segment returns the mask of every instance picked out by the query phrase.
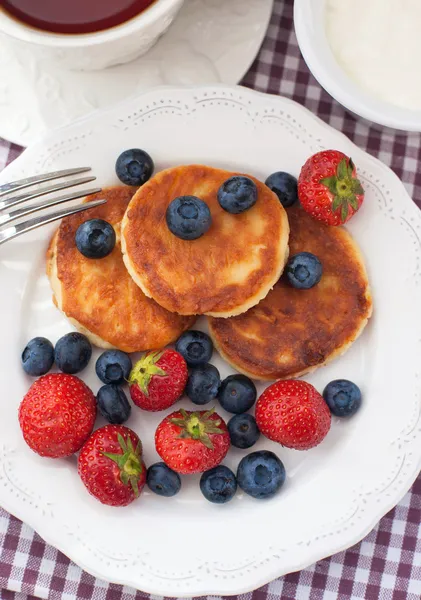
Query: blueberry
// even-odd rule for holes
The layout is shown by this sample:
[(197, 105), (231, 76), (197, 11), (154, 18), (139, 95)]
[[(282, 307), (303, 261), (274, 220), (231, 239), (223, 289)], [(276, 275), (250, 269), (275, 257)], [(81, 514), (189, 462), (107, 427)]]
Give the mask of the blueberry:
[(211, 226), (212, 220), (210, 211), (206, 203), (194, 196), (181, 196), (173, 200), (169, 205), (166, 212), (166, 220), (169, 230), (176, 236), (184, 240), (194, 240), (199, 238), (207, 232)]
[(239, 214), (251, 208), (256, 202), (258, 197), (258, 193), (256, 185), (250, 178), (242, 176), (233, 176), (222, 184), (218, 191), (218, 200), (221, 207), (226, 211), (233, 214)]
[(129, 356), (124, 352), (117, 350), (109, 350), (102, 353), (96, 362), (95, 369), (99, 379), (106, 384), (114, 383), (117, 384), (121, 384), (128, 380), (132, 367), (132, 362)]
[(191, 369), (187, 383), (185, 392), (186, 394), (194, 404), (201, 405), (206, 404), (217, 397), (219, 388), (221, 384), (220, 374), (217, 368), (210, 364), (206, 364)]
[(228, 412), (236, 414), (240, 414), (248, 411), (254, 404), (257, 397), (257, 393), (255, 385), (249, 378), (244, 375), (239, 374), (237, 375), (230, 375), (222, 382), (218, 396), (221, 406)]
[(268, 451), (256, 451), (246, 456), (240, 461), (237, 472), (237, 478), (238, 484), (243, 491), (253, 497), (259, 499), (269, 498), (275, 495), (283, 485), (285, 481), (286, 475), (284, 466), (280, 459), (272, 452)]
[(154, 168), (154, 162), (148, 153), (140, 149), (130, 149), (123, 152), (117, 159), (115, 168), (117, 176), (123, 184), (134, 186), (140, 186), (147, 182), (153, 174)]
[(323, 396), (332, 414), (338, 417), (347, 417), (356, 413), (361, 406), (362, 398), (361, 392), (358, 386), (349, 380), (339, 379), (329, 383), (324, 390)]
[(237, 488), (237, 482), (234, 473), (227, 467), (223, 465), (219, 465), (203, 473), (200, 480), (200, 489), (206, 499), (213, 503), (222, 504), (229, 502), (235, 495)]
[(92, 347), (87, 337), (80, 333), (72, 332), (59, 339), (55, 347), (54, 359), (58, 369), (67, 374), (75, 374), (83, 370), (89, 362), (92, 354)]
[(282, 205), (286, 208), (292, 206), (298, 199), (297, 179), (293, 176), (285, 172), (280, 171), (272, 174), (266, 179), (265, 183), (278, 197)]
[(165, 463), (160, 462), (152, 465), (148, 468), (147, 475), (147, 484), (152, 491), (160, 496), (171, 497), (177, 494), (181, 488), (181, 479), (178, 473), (169, 468)]
[(77, 248), (82, 255), (88, 258), (96, 259), (100, 259), (109, 255), (115, 247), (116, 239), (116, 235), (114, 229), (111, 224), (101, 219), (91, 219), (81, 224), (78, 228), (76, 232), (75, 240)]
[(51, 368), (54, 362), (54, 348), (51, 342), (47, 339), (43, 337), (36, 337), (29, 341), (23, 352), (21, 357), (23, 369), (28, 375), (35, 376), (40, 376), (46, 374)]
[(318, 258), (315, 255), (308, 252), (301, 252), (291, 257), (288, 261), (285, 270), (287, 279), (292, 287), (299, 289), (309, 289), (315, 286), (320, 281), (322, 274), (322, 265)]
[(176, 351), (180, 353), (185, 359), (188, 366), (192, 367), (207, 363), (210, 361), (213, 353), (213, 344), (210, 336), (203, 332), (194, 330), (190, 330), (182, 334), (175, 344)]
[(97, 402), (98, 408), (102, 416), (111, 424), (122, 424), (129, 419), (131, 412), (131, 407), (127, 399), (126, 395), (121, 387), (115, 384), (107, 384), (100, 388), (97, 394)]
[(255, 418), (251, 415), (246, 413), (247, 414), (239, 414), (232, 417), (227, 425), (232, 445), (241, 449), (246, 449), (251, 447), (258, 441), (260, 434)]

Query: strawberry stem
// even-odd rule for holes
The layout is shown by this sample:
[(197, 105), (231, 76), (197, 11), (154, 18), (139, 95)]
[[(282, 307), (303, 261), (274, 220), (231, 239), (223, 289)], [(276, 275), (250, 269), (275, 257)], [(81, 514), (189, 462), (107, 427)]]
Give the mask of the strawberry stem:
[(158, 366), (156, 364), (162, 356), (163, 352), (151, 352), (146, 354), (136, 363), (131, 372), (129, 378), (129, 385), (137, 384), (140, 388), (144, 395), (148, 397), (149, 393), (148, 392), (149, 385), (152, 377), (157, 376), (166, 377), (166, 372)]
[(210, 419), (214, 412), (214, 409), (204, 412), (193, 412), (189, 413), (183, 409), (180, 409), (180, 413), (182, 414), (182, 418), (175, 418), (171, 419), (171, 423), (177, 425), (181, 430), (179, 437), (182, 438), (188, 438), (198, 440), (210, 449), (214, 448), (212, 441), (209, 434), (221, 434), (225, 432), (218, 427), (221, 423), (221, 419)]
[(138, 443), (135, 450), (130, 437), (129, 436), (126, 441), (121, 434), (118, 434), (118, 440), (122, 453), (112, 453), (102, 452), (103, 455), (118, 465), (120, 472), (120, 479), (125, 486), (131, 485), (136, 497), (139, 497), (139, 490), (138, 483), (143, 470), (143, 467), (141, 461), (141, 445)]
[(338, 164), (336, 174), (330, 177), (322, 178), (319, 182), (326, 186), (333, 196), (332, 205), (332, 212), (341, 211), (341, 221), (345, 222), (348, 216), (350, 206), (354, 211), (358, 210), (358, 201), (357, 196), (365, 193), (359, 180), (354, 174), (355, 166), (351, 158), (344, 157)]
[(197, 416), (193, 416), (186, 422), (186, 428), (190, 435), (194, 439), (200, 439), (205, 432), (205, 428), (204, 423), (200, 421), (200, 420)]

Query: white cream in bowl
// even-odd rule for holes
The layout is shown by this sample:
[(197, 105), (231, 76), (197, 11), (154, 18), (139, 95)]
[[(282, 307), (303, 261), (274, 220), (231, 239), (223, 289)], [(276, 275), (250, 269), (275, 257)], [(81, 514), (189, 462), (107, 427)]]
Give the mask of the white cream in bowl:
[(342, 68), (360, 87), (370, 94), (382, 100), (407, 109), (421, 109), (421, 0), (326, 0), (325, 11), (326, 34), (334, 55)]
[(421, 132), (421, 33), (421, 0), (294, 0), (294, 25), (300, 49), (310, 71), (326, 91), (340, 103), (354, 113), (372, 122), (401, 130)]

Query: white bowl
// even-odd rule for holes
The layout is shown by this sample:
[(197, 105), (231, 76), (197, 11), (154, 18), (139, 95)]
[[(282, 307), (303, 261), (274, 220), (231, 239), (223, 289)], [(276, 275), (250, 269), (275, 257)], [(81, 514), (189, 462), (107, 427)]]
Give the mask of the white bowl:
[(294, 0), (294, 24), (299, 46), (307, 66), (323, 88), (341, 104), (354, 113), (372, 122), (397, 129), (408, 131), (421, 131), (421, 111), (401, 108), (378, 99), (368, 94), (349, 78), (335, 59), (326, 36), (325, 27), (325, 0)]
[(147, 52), (170, 25), (183, 4), (184, 0), (156, 0), (151, 6), (134, 18), (118, 26), (102, 31), (86, 34), (57, 34), (46, 32), (30, 27), (11, 17), (5, 11), (0, 11), (0, 31), (6, 34), (18, 44), (32, 45), (43, 58), (56, 61), (64, 68), (79, 70), (96, 70), (127, 62)]

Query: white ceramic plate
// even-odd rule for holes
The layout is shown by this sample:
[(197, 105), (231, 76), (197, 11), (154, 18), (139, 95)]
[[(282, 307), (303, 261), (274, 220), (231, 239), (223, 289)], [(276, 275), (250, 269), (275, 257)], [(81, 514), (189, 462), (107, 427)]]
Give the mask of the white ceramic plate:
[(68, 124), (94, 110), (108, 107), (132, 95), (136, 95), (159, 85), (237, 84), (250, 67), (263, 41), (272, 11), (273, 0), (187, 0), (171, 27), (152, 49), (145, 55), (127, 64), (99, 71), (82, 72), (68, 71), (44, 59), (41, 50), (12, 47), (6, 36), (0, 36), (0, 136), (25, 146), (35, 141), (39, 136), (52, 129)]
[[(333, 378), (346, 377), (360, 384), (364, 395), (363, 409), (350, 421), (335, 421), (325, 442), (309, 452), (290, 451), (262, 439), (256, 447), (273, 449), (283, 459), (289, 476), (281, 493), (269, 502), (257, 501), (238, 493), (234, 500), (223, 508), (209, 504), (200, 496), (198, 477), (184, 478), (182, 492), (172, 500), (145, 493), (139, 501), (124, 509), (107, 508), (88, 495), (76, 474), (76, 458), (55, 461), (38, 457), (23, 442), (17, 422), (17, 407), (31, 381), (20, 372), (19, 355), (27, 340), (41, 334), (55, 341), (70, 328), (52, 304), (49, 285), (44, 272), (44, 256), (50, 231), (42, 230), (0, 248), (0, 307), (2, 339), (0, 367), (0, 505), (35, 528), (39, 534), (92, 574), (159, 595), (184, 597), (211, 594), (232, 594), (254, 589), (283, 574), (294, 571), (358, 542), (407, 491), (419, 471), (421, 463), (420, 377), (421, 303), (421, 215), (394, 174), (388, 168), (362, 151), (299, 105), (287, 99), (263, 95), (240, 88), (210, 87), (193, 89), (164, 89), (150, 92), (49, 135), (28, 150), (1, 174), (0, 181), (60, 168), (91, 164), (102, 185), (117, 183), (113, 168), (117, 156), (123, 149), (140, 145), (153, 155), (158, 170), (171, 165), (196, 162), (248, 172), (262, 179), (278, 168), (296, 174), (309, 155), (323, 148), (338, 148), (353, 157), (367, 193), (365, 203), (349, 225), (366, 258), (374, 296), (375, 313), (363, 335), (344, 357), (307, 378), (320, 390)], [(147, 465), (158, 459), (153, 444), (154, 429), (163, 416), (134, 410), (128, 425), (138, 432), (144, 442)], [(92, 363), (83, 377), (96, 391), (99, 386)], [(231, 450), (225, 463), (235, 468), (244, 452)], [(214, 361), (225, 377), (231, 370), (216, 356)]]

